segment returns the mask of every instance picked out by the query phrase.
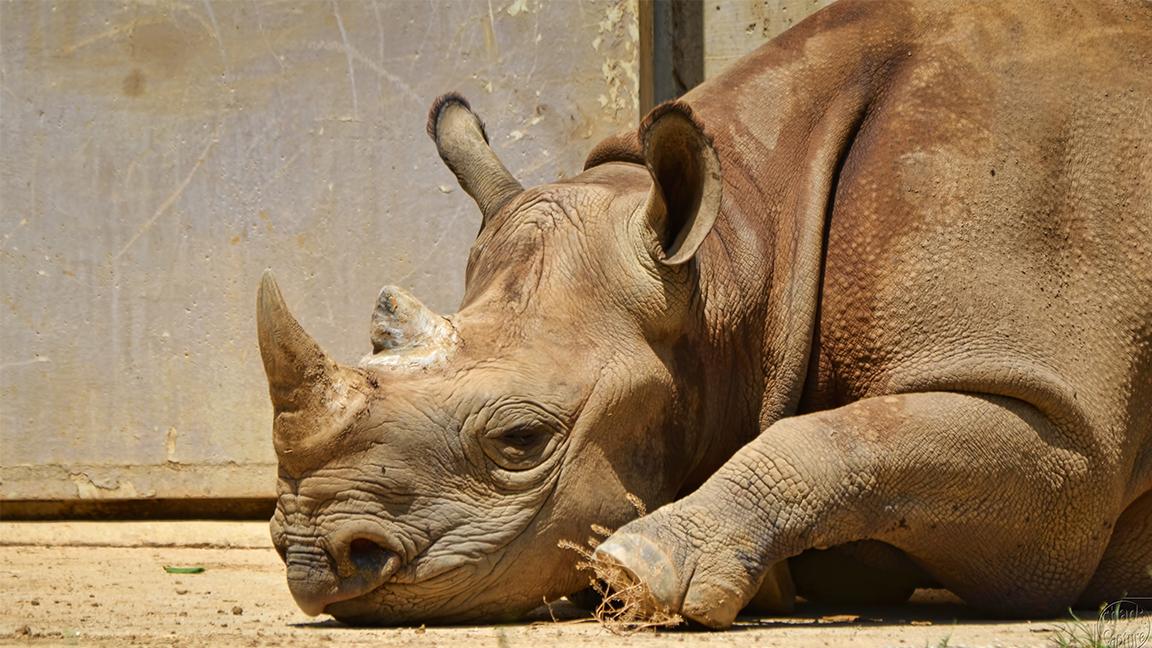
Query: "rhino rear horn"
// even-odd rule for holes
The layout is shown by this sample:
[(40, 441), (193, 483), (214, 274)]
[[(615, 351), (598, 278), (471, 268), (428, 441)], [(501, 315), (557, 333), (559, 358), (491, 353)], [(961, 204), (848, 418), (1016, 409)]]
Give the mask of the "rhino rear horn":
[(522, 192), (523, 188), (502, 163), (490, 147), (484, 125), (472, 111), (467, 101), (458, 94), (448, 93), (438, 98), (430, 109), (427, 130), (436, 145), (439, 155), (456, 177), (463, 190), (471, 196), (481, 210), (484, 225), (512, 198)]
[(374, 355), (384, 352), (395, 352), (431, 346), (442, 343), (451, 335), (451, 327), (445, 319), (427, 307), (404, 289), (394, 286), (385, 286), (380, 292), (372, 317), (371, 337)]
[(260, 349), (269, 385), (270, 395), (276, 412), (303, 410), (324, 390), (312, 389), (317, 383), (331, 384), (339, 368), (304, 330), (288, 310), (277, 284), (270, 271), (265, 271), (261, 281), (257, 301), (257, 325)]

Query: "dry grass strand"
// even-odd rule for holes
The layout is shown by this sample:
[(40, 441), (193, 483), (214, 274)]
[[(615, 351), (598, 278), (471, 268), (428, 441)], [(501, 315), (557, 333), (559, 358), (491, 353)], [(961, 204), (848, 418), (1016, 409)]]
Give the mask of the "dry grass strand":
[(614, 634), (627, 635), (640, 631), (680, 625), (683, 621), (682, 617), (657, 603), (647, 584), (638, 581), (622, 567), (614, 563), (602, 560), (593, 559), (590, 563), (585, 563), (594, 575), (592, 586), (603, 599), (593, 615), (600, 624)]
[(612, 530), (608, 528), (598, 524), (592, 524), (590, 527), (593, 533), (599, 536), (606, 538), (612, 534)]
[[(593, 552), (600, 542), (596, 537), (589, 537), (586, 546), (567, 540), (558, 541), (558, 547), (576, 552), (583, 559), (576, 564), (577, 571), (588, 572), (590, 585), (602, 600), (592, 614), (594, 619), (613, 634), (626, 635), (645, 630), (679, 625), (683, 622), (683, 618), (658, 604), (646, 584), (638, 581), (625, 569), (612, 562), (595, 558)], [(604, 537), (611, 535), (611, 530), (599, 525), (592, 525), (592, 532)], [(632, 495), (628, 499), (639, 512), (644, 510), (643, 504)]]
[(626, 500), (634, 507), (639, 517), (647, 515), (646, 505), (635, 495), (631, 493), (627, 493), (625, 496)]

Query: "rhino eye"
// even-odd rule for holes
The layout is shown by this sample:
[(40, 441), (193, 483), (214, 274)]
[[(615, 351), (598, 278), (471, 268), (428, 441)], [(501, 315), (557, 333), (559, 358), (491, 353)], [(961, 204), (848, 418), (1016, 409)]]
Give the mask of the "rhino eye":
[(512, 447), (521, 450), (525, 450), (533, 446), (539, 438), (539, 434), (532, 430), (520, 427), (522, 428), (514, 428), (500, 435), (498, 439)]
[(490, 431), (482, 437), (482, 444), (485, 452), (492, 461), (502, 468), (509, 470), (523, 470), (533, 467), (547, 457), (553, 445), (552, 441), (554, 436), (547, 428), (531, 426), (516, 426)]

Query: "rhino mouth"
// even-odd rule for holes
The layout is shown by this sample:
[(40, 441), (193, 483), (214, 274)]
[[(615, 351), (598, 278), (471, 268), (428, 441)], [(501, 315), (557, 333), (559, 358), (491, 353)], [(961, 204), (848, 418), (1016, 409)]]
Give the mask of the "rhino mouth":
[(484, 578), (483, 559), (473, 556), (449, 555), (428, 557), (430, 546), (375, 588), (349, 597), (331, 601), (324, 607), (323, 612), (346, 624), (368, 626), (393, 626), (430, 621), (457, 622), (485, 617), (485, 611), (471, 609), (475, 597), (465, 594), (473, 589), (478, 578)]

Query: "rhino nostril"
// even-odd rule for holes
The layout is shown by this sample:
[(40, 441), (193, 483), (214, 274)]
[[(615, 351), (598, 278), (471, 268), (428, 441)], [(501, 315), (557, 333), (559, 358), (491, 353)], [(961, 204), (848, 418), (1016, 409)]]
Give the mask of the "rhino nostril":
[(349, 558), (360, 570), (377, 570), (383, 567), (388, 560), (393, 554), (372, 540), (365, 538), (355, 538), (349, 546)]
[(364, 538), (356, 538), (351, 542), (350, 551), (353, 556), (360, 555), (372, 555), (384, 551), (382, 547), (374, 541)]

